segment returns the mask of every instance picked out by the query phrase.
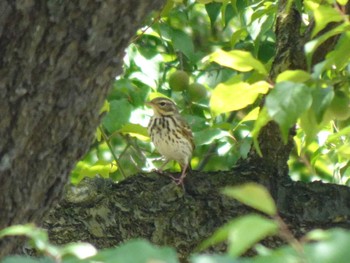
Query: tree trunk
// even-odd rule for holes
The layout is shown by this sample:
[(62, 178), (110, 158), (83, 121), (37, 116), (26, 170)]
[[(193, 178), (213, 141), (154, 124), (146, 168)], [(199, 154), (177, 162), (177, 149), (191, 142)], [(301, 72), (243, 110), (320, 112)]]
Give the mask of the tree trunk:
[[(149, 12), (160, 7), (162, 0), (150, 1), (125, 0), (89, 1), (11, 1), (0, 2), (0, 95), (0, 180), (0, 229), (10, 225), (31, 222), (37, 222), (60, 196), (63, 186), (67, 181), (67, 176), (77, 160), (83, 156), (92, 142), (95, 130), (100, 120), (99, 111), (114, 77), (120, 72), (124, 50), (136, 30)], [(13, 249), (16, 244), (3, 239), (0, 243), (0, 258)]]

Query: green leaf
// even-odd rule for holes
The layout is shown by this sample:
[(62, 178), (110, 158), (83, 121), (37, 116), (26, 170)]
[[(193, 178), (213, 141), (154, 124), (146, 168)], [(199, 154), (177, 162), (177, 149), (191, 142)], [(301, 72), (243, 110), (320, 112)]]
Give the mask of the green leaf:
[(349, 63), (350, 59), (350, 54), (349, 50), (350, 42), (350, 32), (344, 32), (338, 42), (336, 46), (332, 51), (327, 54), (325, 63), (324, 68), (327, 69), (334, 68), (334, 67), (339, 70), (342, 70)]
[(90, 262), (118, 263), (131, 263), (154, 262), (158, 262), (177, 263), (179, 262), (177, 258), (175, 250), (173, 248), (165, 247), (158, 247), (151, 244), (145, 240), (131, 240), (124, 244), (115, 248), (101, 250), (96, 256), (89, 258)]
[(316, 119), (316, 115), (313, 109), (309, 109), (301, 115), (300, 120), (300, 126), (305, 133), (306, 136), (305, 141), (305, 146), (309, 145), (313, 140), (320, 129), (320, 125), (318, 124)]
[(192, 43), (192, 38), (189, 36), (184, 32), (180, 30), (174, 29), (171, 36), (172, 40), (175, 50), (180, 51), (187, 57), (190, 61), (195, 62), (196, 60), (193, 42)]
[(191, 257), (190, 262), (193, 263), (242, 263), (242, 260), (240, 259), (234, 259), (228, 255), (204, 254), (202, 255), (195, 255)]
[(312, 90), (312, 103), (311, 107), (313, 110), (316, 116), (316, 120), (319, 125), (322, 122), (324, 114), (326, 110), (330, 104), (334, 96), (334, 93), (333, 88), (329, 87), (327, 88), (323, 88), (319, 87)]
[(277, 211), (276, 205), (275, 205), (274, 201), (269, 193), (266, 188), (261, 185), (254, 183), (248, 183), (238, 186), (230, 187), (226, 187), (223, 191), (223, 193), (229, 196), (234, 198), (248, 206), (252, 207), (271, 216), (276, 215)]
[(71, 179), (73, 184), (76, 184), (86, 177), (95, 177), (96, 175), (100, 175), (105, 178), (109, 178), (109, 175), (117, 170), (118, 167), (116, 166), (115, 162), (110, 162), (102, 160), (99, 160), (93, 164), (92, 165), (88, 163), (83, 161), (79, 161), (73, 171), (72, 170)]
[(104, 112), (108, 112), (110, 109), (110, 105), (108, 101), (106, 100), (105, 100), (103, 105), (102, 108), (101, 108), (99, 113), (102, 114)]
[(339, 11), (335, 10), (335, 8), (328, 6), (321, 5), (316, 9), (314, 11), (314, 16), (316, 25), (315, 26), (312, 35), (313, 38), (319, 32), (326, 27), (327, 24), (331, 22), (338, 22), (343, 20), (343, 18)]
[(38, 257), (33, 258), (26, 256), (8, 256), (10, 257), (6, 257), (3, 261), (0, 262), (5, 263), (53, 263), (57, 262), (50, 258), (46, 257), (36, 258)]
[(123, 126), (119, 131), (119, 132), (124, 134), (128, 134), (132, 136), (136, 137), (141, 140), (145, 141), (149, 140), (149, 136), (148, 133), (147, 128), (142, 126), (139, 124), (128, 123), (124, 125)]
[(217, 244), (222, 242), (228, 239), (229, 243), (228, 249), (228, 253), (232, 256), (236, 257), (244, 253), (250, 248), (257, 242), (268, 236), (276, 234), (278, 230), (278, 225), (274, 221), (255, 214), (252, 214), (234, 219), (218, 229), (211, 237), (202, 242), (196, 250), (200, 251)]
[(256, 107), (252, 110), (245, 116), (244, 117), (233, 129), (233, 131), (237, 129), (242, 123), (249, 121), (256, 120), (258, 118), (260, 110), (260, 107)]
[(209, 56), (209, 61), (215, 62), (219, 64), (220, 65), (231, 68), (238, 71), (246, 72), (250, 71), (254, 69), (258, 71), (260, 73), (265, 76), (268, 74), (266, 69), (262, 63), (258, 60), (253, 57), (250, 52), (243, 51), (239, 50), (234, 50), (227, 52), (222, 50), (218, 50), (213, 53)]
[(338, 154), (340, 156), (347, 160), (349, 160), (350, 158), (350, 144), (348, 143), (343, 145), (342, 145), (338, 147), (336, 151)]
[(305, 71), (301, 70), (286, 70), (278, 75), (276, 79), (276, 83), (282, 82), (285, 81), (289, 81), (297, 83), (301, 83), (305, 82), (311, 78), (311, 75)]
[(206, 4), (205, 7), (207, 13), (209, 17), (211, 25), (211, 27), (213, 27), (217, 18), (220, 13), (220, 11), (222, 4), (213, 2)]
[(341, 5), (345, 6), (348, 1), (349, 0), (337, 0), (337, 2)]
[(244, 253), (256, 243), (261, 240), (269, 236), (274, 235), (278, 233), (278, 224), (272, 220), (263, 217), (259, 215), (252, 214), (235, 219), (232, 227), (229, 232), (229, 242), (228, 253), (234, 257), (240, 256)]
[(70, 255), (71, 255), (79, 259), (82, 259), (93, 256), (97, 254), (97, 249), (92, 245), (88, 243), (68, 243), (63, 247), (61, 252), (63, 256)]
[(114, 100), (110, 101), (110, 110), (107, 114), (102, 120), (103, 126), (107, 129), (109, 133), (112, 133), (118, 130), (129, 121), (130, 116), (132, 109), (132, 107), (130, 103), (125, 99), (120, 99), (122, 100)]
[(327, 138), (327, 143), (333, 143), (335, 142), (343, 136), (348, 135), (350, 134), (350, 126), (347, 127), (338, 132), (331, 135)]
[(206, 129), (194, 133), (195, 145), (199, 146), (201, 145), (205, 145), (213, 143), (216, 140), (225, 137), (229, 136), (229, 133), (217, 128), (208, 128), (210, 129)]
[(234, 220), (232, 220), (219, 228), (219, 229), (215, 231), (213, 235), (202, 242), (195, 250), (197, 251), (201, 251), (208, 248), (209, 247), (220, 243), (223, 242), (228, 239), (229, 234), (230, 230), (234, 227), (235, 223)]
[(251, 85), (245, 82), (233, 83), (229, 81), (224, 83), (220, 83), (214, 90), (211, 97), (210, 102), (210, 107), (214, 114), (218, 114), (232, 111), (239, 110), (255, 102), (257, 98), (260, 94), (264, 94), (268, 91), (270, 86), (267, 82), (261, 81), (255, 83)]
[(2, 238), (6, 236), (10, 236), (23, 235), (29, 236), (36, 235), (34, 236), (38, 235), (36, 234), (38, 229), (32, 224), (27, 224), (25, 225), (17, 225), (11, 226), (1, 230), (0, 233), (0, 238)]
[(334, 262), (340, 263), (344, 262), (345, 263), (349, 261), (350, 255), (349, 245), (350, 241), (350, 233), (348, 230), (340, 229), (333, 229), (325, 231), (325, 235), (321, 239), (321, 241), (305, 245), (304, 251), (306, 256), (306, 261), (309, 262), (325, 263)]
[(43, 251), (51, 255), (56, 256), (61, 255), (60, 250), (59, 248), (55, 246), (50, 244), (48, 239), (48, 235), (46, 231), (40, 228), (39, 228), (32, 224), (27, 224), (25, 225), (16, 225), (8, 227), (0, 231), (0, 238), (2, 238), (6, 236), (25, 236), (29, 238), (30, 238), (33, 243), (34, 247), (40, 251)]
[(253, 141), (254, 146), (258, 154), (262, 157), (262, 154), (259, 146), (258, 137), (259, 134), (261, 129), (271, 120), (270, 116), (268, 114), (266, 107), (263, 107), (260, 111), (257, 119), (254, 124), (254, 127), (251, 133), (252, 133)]
[(319, 37), (306, 43), (304, 47), (306, 56), (307, 58), (307, 62), (309, 66), (311, 65), (311, 61), (313, 54), (318, 47), (324, 42), (331, 37), (342, 33), (347, 31), (350, 27), (350, 25), (346, 24), (347, 23), (343, 23), (338, 26), (331, 30), (330, 30), (323, 34)]
[(274, 121), (275, 121), (279, 124), (284, 142), (286, 143), (288, 138), (289, 129), (295, 124), (300, 115), (304, 112), (311, 106), (312, 100), (311, 91), (306, 85), (298, 83), (288, 82), (282, 82), (276, 84), (275, 88), (267, 95), (266, 100), (266, 106), (268, 113)]

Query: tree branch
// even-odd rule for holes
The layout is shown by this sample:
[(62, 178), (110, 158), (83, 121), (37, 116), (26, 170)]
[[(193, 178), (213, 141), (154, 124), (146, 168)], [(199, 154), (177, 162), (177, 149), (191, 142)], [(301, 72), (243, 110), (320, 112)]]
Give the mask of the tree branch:
[[(326, 228), (338, 226), (350, 228), (348, 202), (350, 198), (350, 191), (348, 187), (317, 182), (307, 184), (300, 182), (294, 182), (287, 178), (280, 181), (274, 190), (271, 185), (270, 176), (266, 170), (251, 165), (247, 167), (240, 166), (229, 172), (200, 173), (195, 171), (186, 178), (185, 186), (186, 192), (174, 184), (170, 178), (156, 174), (141, 174), (131, 177), (119, 184), (103, 179), (87, 179), (77, 187), (67, 186), (64, 200), (52, 210), (45, 220), (44, 226), (49, 230), (51, 241), (58, 244), (81, 240), (89, 242), (100, 248), (112, 247), (132, 238), (145, 238), (156, 244), (174, 246), (183, 260), (187, 257), (199, 243), (210, 236), (219, 227), (233, 218), (254, 211), (236, 201), (223, 196), (220, 192), (224, 186), (240, 184), (251, 181), (258, 182), (266, 186), (271, 191), (275, 191), (275, 197), (279, 212), (295, 236), (299, 238), (309, 230), (315, 228)], [(272, 248), (284, 243), (278, 238), (265, 240), (265, 244)], [(224, 247), (216, 246), (213, 251), (221, 251)]]

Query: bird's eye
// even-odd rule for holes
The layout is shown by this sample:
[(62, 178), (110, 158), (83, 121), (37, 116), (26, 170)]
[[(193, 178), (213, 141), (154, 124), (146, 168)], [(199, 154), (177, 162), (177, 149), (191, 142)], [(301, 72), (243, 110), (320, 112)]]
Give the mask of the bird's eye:
[(160, 102), (159, 105), (163, 107), (164, 106), (167, 104), (164, 102)]

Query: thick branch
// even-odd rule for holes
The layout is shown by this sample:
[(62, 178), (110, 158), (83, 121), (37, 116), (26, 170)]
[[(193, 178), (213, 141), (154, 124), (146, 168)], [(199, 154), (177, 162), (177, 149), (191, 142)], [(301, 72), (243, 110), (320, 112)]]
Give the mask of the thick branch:
[[(260, 182), (274, 192), (279, 212), (290, 226), (294, 234), (299, 237), (309, 230), (317, 227), (324, 228), (339, 226), (350, 228), (349, 215), (350, 188), (346, 187), (318, 182), (307, 184), (286, 179), (279, 182), (276, 189), (270, 183), (269, 173), (257, 167), (240, 167), (230, 172), (194, 173), (186, 178), (185, 186), (186, 192), (174, 184), (172, 180), (163, 175), (151, 174), (141, 174), (128, 179), (119, 184), (114, 184), (110, 181), (100, 179), (86, 180), (76, 188), (67, 185), (65, 199), (46, 217), (44, 226), (49, 230), (51, 240), (56, 243), (61, 244), (73, 241), (87, 241), (101, 248), (111, 247), (133, 238), (143, 237), (156, 244), (174, 246), (183, 259), (189, 255), (200, 242), (207, 238), (219, 227), (228, 221), (238, 216), (252, 211), (236, 201), (225, 197), (220, 192), (224, 186), (239, 184), (250, 181)], [(265, 244), (273, 247), (282, 244), (278, 238)], [(218, 246), (214, 249), (217, 251), (223, 248)]]

